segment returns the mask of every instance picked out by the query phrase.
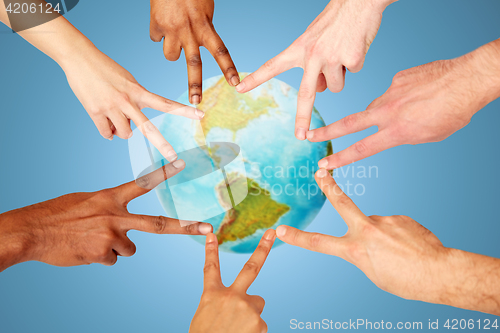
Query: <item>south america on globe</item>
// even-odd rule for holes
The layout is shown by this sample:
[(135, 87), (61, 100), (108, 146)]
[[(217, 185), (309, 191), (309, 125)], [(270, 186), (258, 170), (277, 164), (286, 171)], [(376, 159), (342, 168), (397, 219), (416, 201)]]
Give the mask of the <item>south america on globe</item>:
[[(244, 166), (242, 170), (226, 170), (223, 181), (216, 183), (204, 182), (174, 193), (167, 187), (161, 187), (156, 190), (159, 199), (168, 216), (178, 218), (179, 209), (192, 210), (200, 209), (200, 203), (203, 198), (213, 198), (223, 213), (209, 218), (204, 221), (212, 224), (218, 239), (220, 249), (229, 252), (246, 253), (254, 251), (261, 237), (266, 230), (283, 224), (303, 229), (311, 223), (322, 207), (326, 198), (317, 185), (314, 178), (318, 161), (332, 153), (331, 141), (314, 143), (297, 140), (294, 135), (297, 100), (297, 90), (277, 79), (272, 79), (246, 94), (240, 94), (226, 82), (223, 76), (217, 76), (203, 81), (203, 100), (197, 107), (205, 112), (205, 117), (200, 121), (167, 114), (158, 128), (182, 159), (182, 152), (198, 147), (201, 154), (206, 157), (214, 171), (220, 168), (226, 149), (219, 149), (219, 143), (227, 142), (237, 145)], [(311, 120), (311, 129), (326, 126), (318, 111), (314, 108)], [(196, 166), (197, 162), (186, 159), (186, 169), (175, 177), (189, 176), (189, 166)], [(237, 205), (231, 196), (235, 191), (247, 194)], [(183, 104), (189, 104), (187, 91), (177, 101)], [(157, 150), (152, 150), (156, 160), (163, 159)], [(191, 236), (198, 241), (204, 244), (204, 236)], [(274, 246), (282, 244), (278, 239)], [(248, 74), (240, 73), (242, 78)]]

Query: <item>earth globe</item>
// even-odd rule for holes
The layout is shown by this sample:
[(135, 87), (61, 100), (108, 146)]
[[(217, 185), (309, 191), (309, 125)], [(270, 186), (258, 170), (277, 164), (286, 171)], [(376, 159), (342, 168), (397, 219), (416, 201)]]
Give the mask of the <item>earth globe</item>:
[[(297, 90), (277, 79), (272, 79), (244, 95), (228, 85), (222, 75), (203, 80), (203, 101), (196, 107), (206, 112), (202, 121), (166, 114), (157, 127), (186, 163), (186, 169), (168, 181), (167, 185), (156, 189), (157, 196), (168, 216), (186, 220), (196, 220), (211, 223), (218, 240), (220, 249), (227, 252), (246, 253), (253, 252), (265, 231), (283, 224), (302, 229), (310, 224), (323, 206), (326, 198), (317, 185), (314, 178), (318, 161), (332, 153), (331, 141), (314, 143), (296, 139), (294, 133), (297, 102)], [(311, 121), (311, 129), (326, 126), (318, 111), (314, 108)], [(187, 91), (176, 100), (183, 104), (189, 104)], [(154, 159), (167, 163), (157, 150), (153, 149)], [(200, 243), (204, 243), (204, 236), (191, 236)], [(281, 241), (277, 240), (274, 246), (281, 245)], [(239, 73), (242, 78), (249, 74)]]

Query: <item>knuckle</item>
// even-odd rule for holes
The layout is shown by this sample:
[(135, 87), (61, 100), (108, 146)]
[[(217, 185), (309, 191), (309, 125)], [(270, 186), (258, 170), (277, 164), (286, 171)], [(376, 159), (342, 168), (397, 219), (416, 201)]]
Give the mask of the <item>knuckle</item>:
[(191, 235), (198, 234), (198, 227), (196, 223), (192, 223), (194, 224), (190, 224), (186, 226), (185, 225), (185, 229), (187, 233), (188, 234), (193, 234)]
[(118, 259), (116, 255), (112, 256), (111, 256), (107, 262), (108, 265), (111, 266), (115, 265), (116, 264)]
[(264, 68), (268, 71), (273, 72), (276, 67), (276, 60), (274, 59), (270, 59), (264, 63)]
[(103, 129), (99, 130), (99, 134), (100, 133), (102, 137), (107, 139), (111, 137), (113, 134), (110, 128), (106, 128), (108, 129)]
[(358, 155), (363, 155), (367, 153), (368, 149), (368, 148), (364, 142), (360, 141), (359, 141), (354, 144), (354, 148)]
[(346, 195), (342, 195), (338, 198), (337, 203), (338, 205), (342, 207), (348, 206), (352, 205), (352, 200), (348, 197)]
[(233, 66), (231, 66), (227, 68), (226, 67), (225, 74), (228, 74), (232, 72), (237, 72), (235, 67)]
[(142, 188), (149, 188), (149, 186), (151, 182), (150, 176), (148, 174), (137, 179), (136, 182), (137, 185)]
[(166, 226), (166, 222), (164, 218), (161, 216), (156, 216), (153, 221), (153, 227), (156, 233), (161, 233), (165, 230)]
[(309, 56), (310, 57), (314, 56), (318, 56), (322, 54), (323, 52), (323, 47), (321, 44), (314, 42), (308, 47), (307, 53)]
[(392, 82), (395, 83), (396, 83), (400, 80), (406, 76), (406, 72), (405, 71), (401, 71), (397, 73), (396, 73), (394, 77), (393, 78)]
[(130, 104), (131, 100), (129, 95), (126, 93), (122, 93), (121, 95), (120, 93), (120, 98), (119, 100), (121, 104), (125, 104), (126, 105)]
[[(236, 308), (237, 308), (241, 310), (245, 310), (249, 308), (250, 306), (247, 301), (243, 300), (245, 299), (238, 298), (235, 302)], [(235, 294), (231, 293), (227, 295), (228, 297), (233, 299), (237, 297)]]
[(173, 107), (175, 104), (176, 103), (171, 100), (166, 98), (161, 97), (163, 98), (161, 98), (161, 103), (165, 105), (168, 108)]
[(192, 55), (189, 57), (188, 58), (187, 64), (190, 66), (195, 67), (200, 66), (202, 63), (201, 58), (199, 54), (194, 54), (196, 55)]
[(344, 82), (342, 81), (339, 82), (333, 85), (329, 86), (329, 90), (334, 93), (338, 93), (342, 91), (344, 87)]
[(137, 249), (135, 244), (132, 242), (131, 241), (128, 247), (129, 255), (132, 256), (135, 254)]
[(300, 113), (299, 115), (299, 113), (296, 115), (296, 119), (297, 123), (300, 122), (308, 123), (310, 120), (310, 118), (306, 115)]
[(267, 333), (268, 331), (268, 327), (266, 323), (264, 322), (265, 321), (261, 319), (261, 330), (263, 333)]
[(302, 87), (299, 89), (298, 96), (301, 99), (313, 99), (315, 96), (315, 91), (309, 88), (305, 87)]
[(108, 247), (104, 247), (100, 249), (99, 249), (94, 256), (95, 262), (108, 262), (109, 260), (109, 249)]
[[(363, 223), (360, 230), (361, 230), (361, 233), (365, 235), (372, 235), (378, 231), (378, 230), (377, 226), (373, 223), (371, 222), (367, 222), (369, 223)], [(385, 221), (386, 221), (386, 219), (382, 219)], [(378, 220), (381, 221), (383, 220)]]
[(346, 116), (346, 117), (342, 119), (342, 126), (347, 129), (350, 129), (354, 127), (358, 120), (358, 116), (355, 114), (351, 114), (353, 115)]
[(320, 234), (316, 233), (315, 233), (313, 234), (312, 234), (309, 240), (309, 244), (312, 249), (315, 249), (319, 247), (321, 243), (321, 238)]
[(226, 45), (219, 45), (216, 49), (216, 54), (217, 56), (222, 57), (228, 55), (229, 53), (228, 49), (224, 46)]
[(120, 135), (120, 138), (127, 140), (130, 136), (132, 134), (132, 130), (129, 128), (128, 128), (124, 130), (123, 129)]
[(258, 264), (252, 261), (249, 261), (244, 265), (243, 270), (256, 274), (260, 271), (260, 268)]
[(356, 71), (360, 69), (361, 66), (362, 68), (364, 57), (364, 53), (360, 51), (357, 51), (352, 53), (350, 57), (345, 61), (343, 65), (350, 70), (354, 70)]
[(201, 89), (202, 87), (203, 86), (199, 83), (191, 83), (189, 86), (190, 89)]
[(178, 60), (180, 56), (180, 52), (173, 52), (169, 51), (164, 53), (165, 58), (169, 61), (176, 61)]
[(167, 142), (164, 142), (160, 144), (158, 148), (160, 151), (172, 149), (171, 145)]
[(148, 91), (142, 86), (142, 85), (137, 82), (131, 82), (129, 86), (130, 88), (130, 92), (134, 94), (138, 94), (143, 93)]
[(351, 259), (351, 261), (355, 263), (362, 259), (364, 255), (366, 252), (360, 244), (356, 242), (351, 242), (347, 247), (346, 252), (347, 256)]
[(101, 109), (100, 109), (97, 107), (89, 107), (87, 113), (88, 111), (89, 115), (95, 116), (100, 114), (102, 113)]
[(219, 270), (219, 264), (217, 262), (211, 261), (206, 263), (205, 263), (203, 271), (204, 271), (204, 273), (210, 272), (214, 270)]
[(156, 126), (154, 126), (151, 122), (147, 121), (143, 126), (144, 131), (149, 134), (155, 133), (157, 130)]

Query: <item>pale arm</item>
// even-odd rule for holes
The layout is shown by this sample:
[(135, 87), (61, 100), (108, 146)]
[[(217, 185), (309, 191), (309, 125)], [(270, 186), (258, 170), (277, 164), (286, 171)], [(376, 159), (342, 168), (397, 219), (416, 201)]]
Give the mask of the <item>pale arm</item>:
[[(92, 42), (62, 16), (54, 14), (56, 18), (43, 24), (19, 32), (19, 35), (57, 62), (65, 72), (70, 86), (104, 138), (111, 140), (115, 135), (125, 140), (132, 136), (130, 121), (133, 121), (140, 130), (168, 161), (174, 161), (177, 157), (173, 148), (143, 113), (142, 109), (149, 108), (198, 120), (204, 117), (203, 112), (194, 108), (183, 105), (152, 93), (140, 85), (130, 73), (95, 47)], [(3, 0), (0, 9), (0, 17), (4, 23), (10, 26)], [(46, 3), (39, 0), (36, 3)]]

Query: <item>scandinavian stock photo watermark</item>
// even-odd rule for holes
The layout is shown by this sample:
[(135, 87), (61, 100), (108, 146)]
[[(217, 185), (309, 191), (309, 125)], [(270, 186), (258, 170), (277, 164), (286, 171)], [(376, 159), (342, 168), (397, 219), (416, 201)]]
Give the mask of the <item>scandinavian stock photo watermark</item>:
[(429, 319), (422, 321), (402, 321), (372, 320), (357, 318), (359, 319), (351, 319), (342, 321), (325, 318), (319, 321), (302, 321), (294, 318), (289, 320), (289, 328), (292, 330), (379, 330), (407, 330), (411, 331), (424, 330), (437, 330), (441, 329), (452, 330), (466, 330), (470, 331), (489, 330), (499, 330), (499, 323), (497, 318), (489, 318), (477, 319), (469, 318)]
[[(266, 195), (276, 196), (285, 195), (289, 196), (300, 195), (305, 196), (309, 199), (319, 194), (321, 190), (317, 183), (309, 180), (314, 179), (314, 173), (320, 169), (317, 166), (309, 161), (305, 165), (299, 166), (292, 165), (288, 166), (274, 166), (268, 165), (264, 166), (259, 163), (250, 163), (250, 172), (248, 176), (260, 185)], [(330, 190), (338, 192), (333, 194), (340, 194), (341, 191), (350, 196), (362, 196), (366, 194), (367, 190), (367, 180), (379, 178), (379, 170), (378, 166), (371, 165), (369, 166), (352, 164), (332, 170), (332, 176), (336, 181), (338, 186)], [(249, 195), (259, 195), (263, 192), (259, 189), (249, 192)]]

